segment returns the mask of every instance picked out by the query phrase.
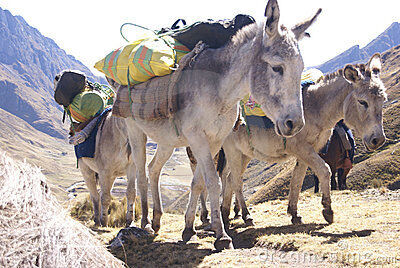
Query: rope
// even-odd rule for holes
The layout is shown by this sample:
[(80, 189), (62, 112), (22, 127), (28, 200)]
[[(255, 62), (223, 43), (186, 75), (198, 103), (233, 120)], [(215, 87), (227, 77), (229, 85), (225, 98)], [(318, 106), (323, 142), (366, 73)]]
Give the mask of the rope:
[(132, 102), (131, 93), (131, 88), (130, 81), (129, 77), (130, 77), (129, 71), (129, 67), (128, 65), (127, 74), (128, 89), (129, 105), (130, 111), (132, 115), (133, 119), (135, 119), (133, 115), (132, 108), (133, 100)]
[(130, 42), (124, 35), (122, 29), (123, 31), (124, 26), (129, 25), (130, 25), (146, 30), (151, 32), (156, 35), (157, 35), (157, 32), (143, 26), (132, 23), (127, 22), (127, 23), (122, 24), (120, 28), (120, 33), (122, 37), (125, 41)]

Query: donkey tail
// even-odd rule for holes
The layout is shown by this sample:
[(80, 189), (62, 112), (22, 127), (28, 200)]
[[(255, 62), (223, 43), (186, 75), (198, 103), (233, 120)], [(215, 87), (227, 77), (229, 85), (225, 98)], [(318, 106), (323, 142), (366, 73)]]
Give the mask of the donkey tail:
[(217, 171), (220, 177), (222, 177), (223, 170), (225, 169), (226, 165), (226, 159), (225, 154), (223, 148), (221, 148), (218, 154), (217, 169)]

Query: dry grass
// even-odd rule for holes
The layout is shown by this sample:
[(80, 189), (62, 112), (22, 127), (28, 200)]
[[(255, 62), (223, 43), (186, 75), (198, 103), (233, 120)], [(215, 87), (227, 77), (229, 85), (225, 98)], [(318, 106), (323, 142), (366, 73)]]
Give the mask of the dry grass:
[(313, 255), (316, 261), (326, 259), (330, 262), (349, 265), (370, 264), (400, 265), (400, 243), (397, 238), (400, 230), (400, 215), (399, 210), (400, 192), (370, 190), (360, 193), (347, 191), (334, 193), (332, 202), (335, 213), (335, 221), (331, 226), (325, 223), (321, 214), (322, 208), (318, 195), (312, 195), (307, 192), (303, 194), (299, 204), (299, 210), (303, 217), (304, 224), (297, 226), (290, 225), (289, 217), (285, 216), (287, 201), (274, 201), (258, 205), (251, 210), (257, 227), (268, 226), (261, 228), (253, 228), (238, 232), (253, 238), (256, 246), (263, 246), (297, 253), (297, 256)]
[(123, 263), (114, 258), (106, 249), (91, 233), (86, 227), (71, 218), (56, 200), (48, 188), (44, 177), (40, 170), (25, 163), (15, 161), (6, 156), (4, 152), (0, 151), (0, 267), (7, 267), (122, 267)]
[(251, 206), (250, 211), (255, 223), (255, 227), (245, 227), (241, 219), (231, 221), (230, 235), (233, 239), (235, 250), (214, 251), (213, 244), (215, 240), (212, 233), (204, 230), (197, 219), (196, 223), (198, 236), (187, 244), (181, 243), (181, 235), (184, 225), (184, 216), (167, 213), (163, 215), (161, 229), (159, 235), (133, 241), (125, 245), (123, 249), (116, 249), (111, 252), (132, 267), (163, 267), (168, 266), (183, 267), (238, 266), (244, 267), (253, 266), (262, 267), (279, 266), (325, 266), (329, 267), (361, 265), (384, 265), (392, 267), (400, 267), (400, 243), (397, 236), (400, 231), (400, 191), (394, 192), (382, 188), (358, 192), (349, 191), (333, 192), (333, 208), (335, 212), (335, 222), (331, 225), (326, 224), (322, 216), (322, 208), (320, 195), (307, 192), (302, 193), (299, 204), (299, 211), (303, 218), (304, 224), (295, 226), (290, 224), (290, 218), (286, 215), (287, 200), (275, 200)]
[[(93, 223), (94, 219), (93, 214), (93, 206), (89, 194), (85, 194), (73, 201), (73, 204), (70, 210), (70, 215), (74, 218), (84, 223), (89, 226)], [(114, 228), (125, 227), (126, 221), (126, 217), (127, 201), (126, 197), (119, 199), (112, 197), (109, 209), (109, 227)], [(140, 198), (136, 196), (135, 207), (135, 222), (139, 219), (141, 213), (140, 204)]]

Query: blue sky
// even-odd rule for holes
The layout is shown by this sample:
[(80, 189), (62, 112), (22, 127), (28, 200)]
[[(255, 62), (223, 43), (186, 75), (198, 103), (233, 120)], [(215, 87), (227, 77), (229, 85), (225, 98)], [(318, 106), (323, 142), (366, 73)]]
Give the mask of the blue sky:
[[(0, 0), (0, 7), (11, 11), (12, 15), (22, 15), (31, 26), (36, 28), (44, 35), (53, 39), (62, 48), (92, 69), (93, 64), (102, 58), (110, 51), (127, 43), (120, 37), (119, 29), (122, 23), (131, 22), (155, 29), (170, 25), (178, 18), (184, 18), (189, 23), (210, 18), (219, 19), (230, 18), (239, 13), (253, 15), (258, 21), (263, 18), (266, 2), (259, 0), (237, 1), (220, 1), (212, 0), (192, 1), (188, 0), (160, 1), (132, 0), (128, 1), (118, 0), (109, 1), (75, 0), (64, 1), (54, 0)], [(301, 42), (301, 49), (306, 66), (313, 66), (324, 62), (356, 44), (364, 46), (388, 27), (394, 21), (400, 22), (400, 0), (382, 0), (378, 1), (368, 0), (278, 0), (281, 13), (281, 22), (289, 27), (310, 16), (320, 7), (324, 10), (315, 24), (309, 31), (312, 37)], [(138, 31), (127, 27), (127, 34), (133, 39)]]

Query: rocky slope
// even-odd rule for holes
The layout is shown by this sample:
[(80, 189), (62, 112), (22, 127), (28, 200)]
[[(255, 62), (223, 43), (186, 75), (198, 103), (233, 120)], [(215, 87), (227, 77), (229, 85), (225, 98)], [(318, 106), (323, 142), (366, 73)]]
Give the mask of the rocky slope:
[(57, 138), (65, 138), (64, 126), (61, 123), (62, 114), (61, 107), (54, 102), (53, 97), (53, 80), (55, 75), (63, 69), (74, 69), (82, 71), (92, 80), (98, 81), (101, 79), (94, 76), (86, 66), (72, 56), (68, 54), (62, 49), (51, 39), (44, 36), (36, 29), (28, 25), (26, 21), (20, 16), (13, 16), (8, 10), (4, 10), (0, 8), (0, 108), (22, 119), (38, 130)]

